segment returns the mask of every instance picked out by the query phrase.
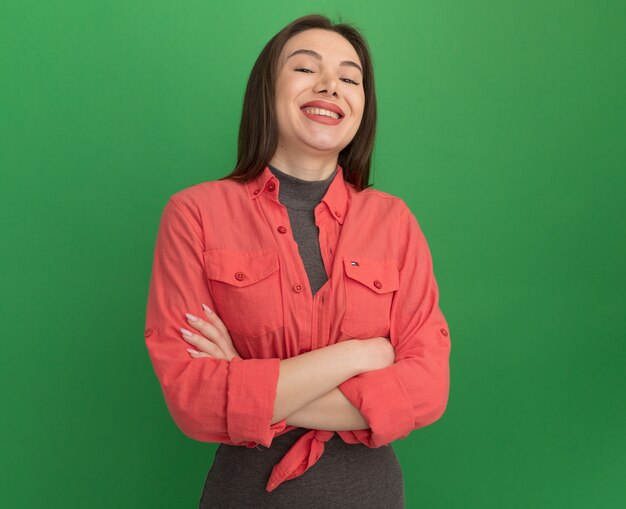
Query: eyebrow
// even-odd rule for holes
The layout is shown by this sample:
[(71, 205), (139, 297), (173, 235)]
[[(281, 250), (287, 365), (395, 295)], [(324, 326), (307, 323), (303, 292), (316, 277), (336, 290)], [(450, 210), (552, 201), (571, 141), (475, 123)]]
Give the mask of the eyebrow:
[[(314, 50), (306, 49), (300, 49), (295, 51), (288, 56), (285, 61), (291, 57), (297, 54), (306, 54), (312, 56), (318, 60), (322, 60), (322, 56)], [(347, 60), (349, 61), (344, 61), (340, 62), (339, 66), (348, 66), (357, 68), (363, 75), (362, 68), (357, 63)]]

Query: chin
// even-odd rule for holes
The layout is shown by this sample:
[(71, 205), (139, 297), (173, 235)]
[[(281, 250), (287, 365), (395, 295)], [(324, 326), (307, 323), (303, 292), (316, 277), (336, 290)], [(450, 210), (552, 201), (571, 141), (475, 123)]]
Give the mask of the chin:
[(327, 153), (339, 153), (342, 149), (342, 147), (340, 147), (335, 144), (326, 144), (312, 143), (308, 143), (308, 146), (317, 151)]
[(321, 150), (329, 151), (334, 149), (341, 150), (342, 147), (336, 142), (338, 142), (337, 137), (325, 135), (323, 136), (303, 137), (302, 140), (310, 146), (317, 148)]

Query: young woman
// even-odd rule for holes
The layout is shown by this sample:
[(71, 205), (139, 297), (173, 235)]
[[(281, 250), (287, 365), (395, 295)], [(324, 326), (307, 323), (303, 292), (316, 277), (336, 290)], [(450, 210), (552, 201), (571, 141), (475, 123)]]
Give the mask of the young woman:
[(237, 167), (224, 178), (191, 186), (172, 195), (164, 207), (156, 242), (148, 300), (145, 334), (147, 348), (170, 412), (180, 429), (193, 440), (220, 442), (200, 500), (200, 507), (343, 508), (404, 508), (404, 477), (391, 443), (440, 418), (448, 400), (450, 339), (447, 324), (438, 304), (438, 290), (428, 246), (415, 217), (402, 199), (369, 187), (368, 181), (376, 124), (376, 102), (372, 64), (366, 42), (354, 27), (312, 14), (293, 21), (270, 40), (255, 63), (247, 86), (240, 129)]

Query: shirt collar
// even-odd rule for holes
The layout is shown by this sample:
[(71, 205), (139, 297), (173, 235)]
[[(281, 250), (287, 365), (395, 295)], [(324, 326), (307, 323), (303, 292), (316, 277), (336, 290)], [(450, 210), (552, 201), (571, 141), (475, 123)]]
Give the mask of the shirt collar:
[[(337, 163), (337, 171), (326, 193), (323, 197), (321, 201), (326, 204), (331, 215), (341, 224), (343, 224), (347, 209), (348, 195), (347, 184), (344, 180), (342, 167)], [(250, 198), (254, 200), (266, 191), (273, 192), (278, 186), (278, 180), (266, 164), (262, 172), (247, 183), (247, 188)]]

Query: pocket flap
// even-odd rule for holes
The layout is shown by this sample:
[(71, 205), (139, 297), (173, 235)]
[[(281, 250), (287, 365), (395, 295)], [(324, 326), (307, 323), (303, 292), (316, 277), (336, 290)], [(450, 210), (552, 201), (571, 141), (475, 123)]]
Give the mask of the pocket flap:
[(244, 287), (255, 283), (267, 277), (279, 268), (278, 254), (275, 249), (268, 249), (250, 252), (222, 250), (211, 250), (203, 253), (206, 272), (209, 279), (216, 280), (238, 287)]
[(344, 256), (343, 260), (345, 272), (348, 277), (366, 286), (375, 292), (381, 294), (399, 289), (399, 272), (394, 260), (374, 259), (369, 259), (358, 256)]

